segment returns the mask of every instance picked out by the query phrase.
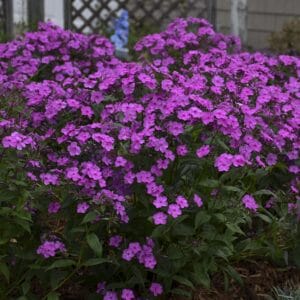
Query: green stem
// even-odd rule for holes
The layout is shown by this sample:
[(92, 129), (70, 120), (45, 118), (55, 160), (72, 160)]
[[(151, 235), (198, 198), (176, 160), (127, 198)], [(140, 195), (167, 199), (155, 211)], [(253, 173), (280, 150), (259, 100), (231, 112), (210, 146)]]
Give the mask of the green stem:
[(14, 283), (8, 291), (7, 290), (6, 296), (9, 296), (10, 293), (14, 291), (17, 286), (20, 286), (21, 282), (24, 280), (26, 276), (29, 271), (28, 271), (24, 273), (18, 281)]
[(79, 269), (81, 267), (81, 263), (83, 251), (83, 243), (81, 243), (81, 246), (79, 255), (77, 263), (75, 269), (65, 278), (54, 288), (45, 295), (42, 299), (42, 300), (46, 300), (49, 295), (50, 294), (55, 291), (57, 290), (65, 284), (69, 279), (73, 277)]
[(62, 286), (77, 272), (78, 268), (77, 266), (66, 278), (59, 283), (57, 287), (53, 288), (49, 293), (46, 294), (48, 295), (44, 295), (46, 296), (42, 298), (42, 300), (46, 300), (49, 295), (50, 294), (58, 289)]

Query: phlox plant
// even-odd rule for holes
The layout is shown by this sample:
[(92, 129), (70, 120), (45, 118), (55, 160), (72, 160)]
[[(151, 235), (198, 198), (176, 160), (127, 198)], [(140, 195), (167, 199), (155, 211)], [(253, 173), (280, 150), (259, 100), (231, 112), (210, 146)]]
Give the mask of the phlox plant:
[(234, 266), (235, 262), (253, 257), (267, 259), (283, 264), (298, 261), (289, 251), (296, 247), (297, 205), (299, 190), (300, 60), (296, 57), (283, 55), (275, 56), (243, 52), (238, 38), (216, 33), (206, 19), (176, 19), (163, 32), (146, 36), (135, 45), (138, 62), (123, 62), (115, 57), (112, 44), (106, 39), (97, 35), (86, 36), (63, 30), (50, 24), (41, 24), (39, 30), (0, 46), (1, 148), (1, 225), (0, 270), (6, 281), (0, 292), (8, 299), (67, 299), (69, 289), (77, 292), (78, 299), (151, 299), (157, 297), (168, 299), (176, 293), (189, 298), (198, 285), (210, 287), (210, 277), (216, 272), (223, 273), (225, 289), (232, 278), (243, 284)]

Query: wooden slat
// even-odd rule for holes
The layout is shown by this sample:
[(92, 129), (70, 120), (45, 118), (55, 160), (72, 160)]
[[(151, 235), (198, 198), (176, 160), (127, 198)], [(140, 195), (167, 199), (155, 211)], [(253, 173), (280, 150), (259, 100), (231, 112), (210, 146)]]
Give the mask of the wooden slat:
[[(6, 21), (5, 14), (5, 5), (4, 1), (0, 1), (0, 24), (1, 28), (4, 28), (4, 31), (6, 31), (5, 28), (5, 19)], [(4, 33), (6, 32), (1, 32), (2, 35), (2, 33), (6, 34)]]
[(64, 0), (64, 27), (67, 29), (71, 29), (72, 27), (72, 15), (71, 17), (72, 11), (72, 5), (71, 0)]
[(39, 21), (44, 21), (44, 14), (45, 16), (44, 9), (44, 0), (34, 1), (36, 0), (28, 0), (28, 21), (30, 26), (36, 26)]
[(0, 2), (0, 24), (3, 29), (4, 33), (6, 39), (11, 39), (13, 36), (13, 14), (12, 1), (10, 0), (3, 0), (1, 1)]

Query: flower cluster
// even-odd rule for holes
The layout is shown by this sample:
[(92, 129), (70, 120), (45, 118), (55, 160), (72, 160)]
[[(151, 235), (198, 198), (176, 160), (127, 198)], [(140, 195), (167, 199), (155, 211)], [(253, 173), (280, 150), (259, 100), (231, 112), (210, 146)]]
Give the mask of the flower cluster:
[(42, 257), (47, 258), (55, 256), (57, 252), (65, 252), (66, 250), (65, 246), (62, 242), (55, 240), (57, 241), (45, 241), (38, 247), (37, 252), (38, 254), (44, 256)]
[[(101, 294), (105, 297), (102, 298), (105, 300), (119, 300), (118, 295), (116, 292), (110, 291), (106, 289), (106, 283), (104, 282), (99, 282), (97, 286), (97, 294)], [(161, 295), (163, 293), (163, 289), (162, 285), (156, 282), (152, 282), (149, 288), (149, 290), (154, 297)], [(123, 289), (120, 296), (122, 300), (132, 300), (137, 299), (134, 293), (131, 289)]]
[(257, 211), (258, 207), (258, 205), (255, 200), (251, 195), (245, 195), (242, 199), (242, 201), (244, 205), (246, 208), (255, 212)]
[(131, 242), (125, 250), (123, 250), (122, 257), (123, 259), (127, 261), (131, 261), (133, 258), (137, 258), (140, 264), (143, 264), (146, 268), (153, 269), (154, 269), (157, 263), (155, 258), (153, 254), (153, 250), (154, 244), (153, 240), (149, 239), (148, 239), (146, 244), (142, 245), (140, 243), (136, 242)]
[(14, 132), (10, 135), (3, 138), (2, 143), (4, 148), (14, 148), (18, 150), (22, 150), (23, 149), (28, 145), (34, 146), (34, 143), (32, 138), (21, 134), (17, 132)]

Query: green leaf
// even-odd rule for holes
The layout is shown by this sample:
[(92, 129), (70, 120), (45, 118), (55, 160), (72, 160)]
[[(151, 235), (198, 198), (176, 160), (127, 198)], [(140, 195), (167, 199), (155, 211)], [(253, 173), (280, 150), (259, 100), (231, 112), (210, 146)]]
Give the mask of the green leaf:
[(140, 269), (135, 266), (132, 266), (132, 270), (135, 277), (139, 283), (140, 284), (144, 287), (144, 278), (145, 278), (140, 270)]
[(181, 249), (175, 244), (172, 244), (168, 247), (167, 252), (168, 258), (172, 260), (175, 259), (175, 260), (177, 259), (181, 259), (184, 255)]
[(224, 288), (225, 292), (228, 292), (229, 288), (229, 279), (227, 274), (225, 273), (227, 272), (223, 272), (224, 280)]
[[(133, 277), (129, 279), (126, 283), (122, 282), (114, 282), (106, 285), (106, 289), (112, 290), (121, 289), (125, 288), (126, 286), (126, 284), (131, 285), (137, 284), (140, 282), (137, 282), (135, 277), (133, 275)], [(99, 298), (96, 299), (99, 300)]]
[(161, 237), (164, 233), (166, 229), (166, 226), (162, 225), (163, 226), (159, 226), (155, 227), (155, 228), (152, 232), (151, 237), (156, 238), (157, 238)]
[(56, 269), (54, 269), (51, 271), (50, 278), (50, 284), (52, 289), (55, 290), (64, 279), (68, 276), (69, 272)]
[(23, 186), (23, 187), (27, 186), (27, 183), (23, 181), (19, 180), (12, 180), (11, 178), (10, 182), (13, 183), (18, 186)]
[(225, 272), (238, 283), (241, 285), (243, 285), (243, 281), (240, 275), (234, 268), (229, 265), (225, 268)]
[(57, 260), (48, 267), (47, 270), (50, 270), (56, 268), (62, 268), (71, 266), (76, 264), (75, 261), (74, 261), (70, 259), (61, 259)]
[(86, 231), (84, 227), (76, 227), (72, 228), (69, 232), (73, 234), (74, 233), (84, 233)]
[(7, 237), (8, 238), (0, 237), (0, 245), (1, 245), (5, 244), (9, 242), (9, 238)]
[(229, 256), (227, 252), (226, 254), (226, 250), (224, 251), (222, 250), (227, 248), (224, 248), (222, 249), (217, 249), (216, 254), (216, 256), (223, 258), (224, 260), (228, 262), (228, 256)]
[(272, 219), (268, 216), (260, 213), (258, 213), (255, 215), (267, 223), (270, 223), (268, 224), (272, 223)]
[(266, 189), (261, 189), (263, 190), (255, 191), (257, 192), (253, 193), (253, 196), (264, 195), (270, 195), (275, 197), (276, 199), (277, 197), (278, 196), (271, 191)]
[(210, 214), (209, 216), (205, 211), (199, 211), (196, 216), (195, 219), (194, 225), (195, 229), (199, 228), (202, 224), (207, 223), (211, 218)]
[(227, 223), (226, 226), (228, 229), (234, 233), (238, 233), (244, 235), (246, 234), (240, 229), (240, 228), (237, 224), (231, 223)]
[(102, 245), (99, 240), (96, 234), (92, 233), (91, 233), (86, 236), (87, 242), (91, 249), (100, 257), (102, 257), (103, 248)]
[(199, 182), (199, 185), (206, 187), (215, 188), (219, 187), (219, 181), (217, 180), (209, 179), (205, 179), (207, 180), (203, 180)]
[(59, 300), (59, 296), (60, 294), (56, 292), (50, 292), (47, 296), (47, 300)]
[(23, 295), (25, 295), (29, 292), (30, 288), (30, 283), (27, 281), (26, 281), (21, 285), (22, 289)]
[(9, 282), (10, 274), (10, 272), (6, 264), (2, 262), (0, 262), (0, 271), (3, 275), (7, 281), (8, 282)]
[(221, 213), (217, 213), (213, 215), (213, 219), (214, 218), (221, 222), (221, 223), (225, 223), (227, 219), (225, 215)]
[(28, 222), (21, 219), (14, 219), (14, 222), (19, 225), (25, 230), (29, 233), (31, 233), (30, 224)]
[(84, 216), (84, 217), (81, 223), (82, 224), (88, 223), (94, 221), (98, 215), (97, 212), (93, 211), (92, 211), (88, 213)]
[(195, 234), (195, 233), (194, 229), (190, 226), (182, 224), (176, 224), (173, 229), (172, 231), (173, 235), (178, 236), (191, 236)]
[(192, 293), (186, 290), (181, 289), (179, 288), (175, 288), (177, 289), (172, 289), (171, 293), (177, 295), (184, 296), (185, 298), (183, 299), (192, 299)]
[(194, 290), (195, 288), (192, 282), (186, 278), (181, 276), (176, 275), (176, 276), (173, 277), (173, 280), (177, 281), (179, 283), (189, 287)]
[(216, 140), (217, 142), (225, 151), (230, 152), (231, 152), (231, 150), (223, 141), (218, 138)]
[(208, 274), (206, 274), (208, 273), (204, 271), (200, 271), (198, 272), (197, 273), (199, 282), (205, 287), (208, 288), (210, 288), (210, 278)]
[(18, 213), (19, 212), (15, 213), (15, 217), (16, 216), (21, 219), (31, 222), (31, 215), (28, 213), (26, 212)]
[(90, 259), (84, 262), (83, 265), (84, 266), (93, 266), (105, 263), (113, 263), (110, 260), (102, 258), (94, 258)]
[(244, 191), (237, 187), (233, 186), (222, 186), (222, 190), (223, 189), (230, 192), (235, 192), (243, 194), (244, 192)]

